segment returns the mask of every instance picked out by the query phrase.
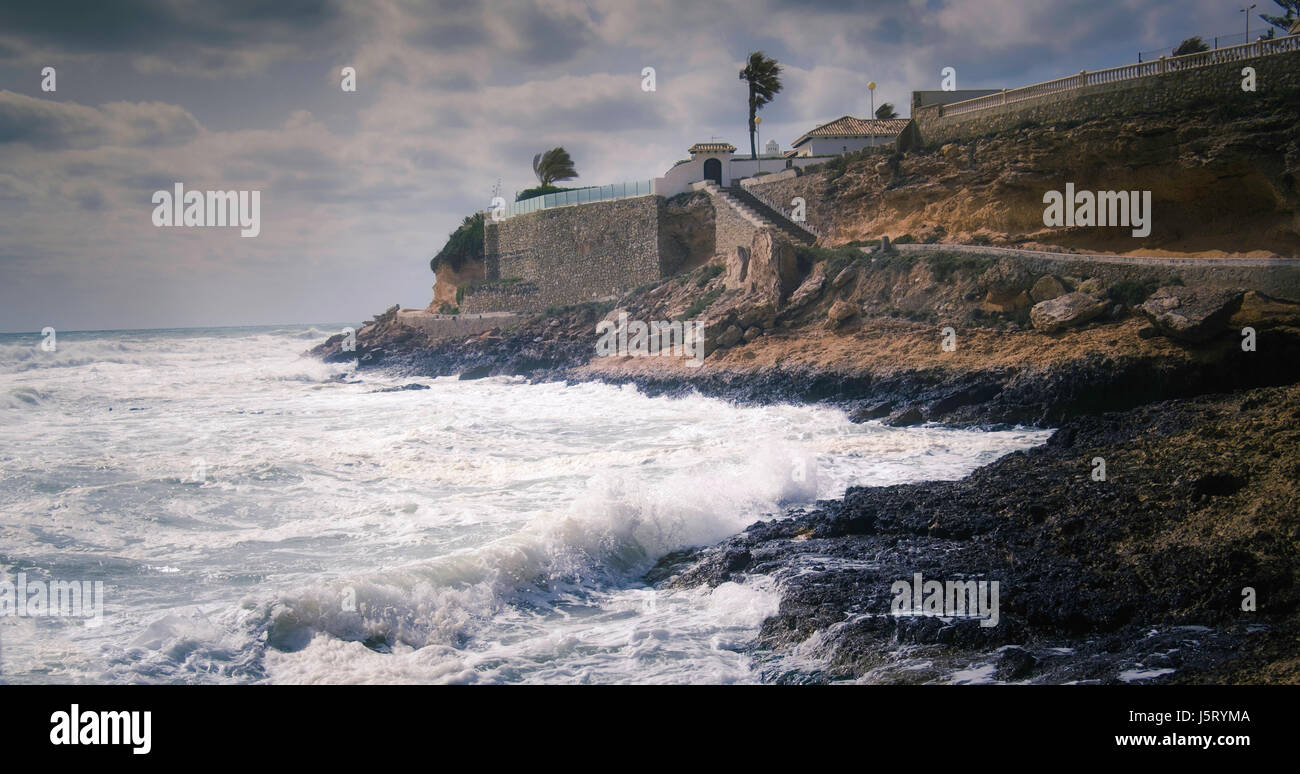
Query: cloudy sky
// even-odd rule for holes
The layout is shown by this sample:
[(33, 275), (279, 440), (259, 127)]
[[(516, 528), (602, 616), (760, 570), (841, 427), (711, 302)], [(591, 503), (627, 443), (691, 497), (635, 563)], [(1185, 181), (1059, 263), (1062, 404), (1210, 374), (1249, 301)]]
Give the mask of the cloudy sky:
[[(571, 152), (585, 185), (658, 177), (693, 143), (716, 136), (745, 147), (745, 88), (736, 75), (749, 51), (761, 49), (785, 65), (785, 89), (764, 112), (764, 135), (786, 146), (803, 131), (842, 114), (868, 114), (867, 81), (878, 81), (877, 102), (892, 101), (905, 116), (912, 89), (938, 89), (941, 67), (956, 67), (958, 88), (1009, 87), (1134, 61), (1138, 52), (1171, 46), (1187, 36), (1241, 32), (1243, 15), (1230, 4), (1208, 0), (908, 0), (785, 2), (778, 0), (574, 0), (405, 2), (128, 0), (76, 3), (45, 0), (0, 5), (0, 331), (62, 330), (357, 321), (396, 303), (423, 308), (431, 297), (428, 260), (463, 216), (486, 205), (499, 178), (507, 196), (532, 184), (532, 154), (560, 144)], [(180, 181), (188, 189), (261, 191), (261, 234), (243, 239), (237, 229), (154, 227), (152, 195)], [(340, 69), (357, 69), (357, 91), (342, 91)], [(657, 69), (657, 91), (641, 91), (641, 69)], [(44, 67), (55, 67), (57, 91), (41, 91)]]

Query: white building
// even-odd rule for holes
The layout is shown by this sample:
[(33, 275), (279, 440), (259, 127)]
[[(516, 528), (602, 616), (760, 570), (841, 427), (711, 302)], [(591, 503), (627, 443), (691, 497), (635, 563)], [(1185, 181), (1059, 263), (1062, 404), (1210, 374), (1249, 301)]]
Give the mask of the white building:
[[(741, 179), (754, 176), (760, 172), (775, 173), (794, 167), (801, 168), (826, 161), (825, 158), (781, 156), (778, 152), (753, 159), (747, 155), (735, 156), (736, 146), (725, 142), (703, 142), (692, 145), (688, 150), (690, 158), (677, 162), (663, 177), (655, 178), (653, 182), (654, 193), (661, 196), (670, 197), (691, 189), (695, 184), (710, 180), (722, 187), (737, 185)], [(769, 148), (776, 143), (769, 143)]]
[(810, 156), (832, 156), (856, 151), (866, 147), (891, 144), (906, 126), (909, 119), (862, 119), (846, 115), (816, 127), (799, 137), (792, 145), (794, 155), (801, 157)]

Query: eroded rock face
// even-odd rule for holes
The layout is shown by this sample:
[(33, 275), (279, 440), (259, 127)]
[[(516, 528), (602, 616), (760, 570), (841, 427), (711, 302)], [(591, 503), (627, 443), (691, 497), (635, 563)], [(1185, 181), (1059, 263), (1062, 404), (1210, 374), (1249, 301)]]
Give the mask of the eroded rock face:
[(765, 228), (756, 234), (751, 245), (747, 282), (743, 283), (746, 289), (773, 300), (779, 305), (787, 300), (803, 279), (799, 272), (797, 258), (792, 244), (782, 236)]
[(1228, 321), (1242, 305), (1244, 291), (1176, 286), (1166, 286), (1158, 289), (1139, 309), (1161, 333), (1173, 338), (1190, 342), (1203, 342), (1222, 332)]
[(811, 302), (819, 298), (827, 283), (825, 272), (825, 262), (820, 262), (814, 267), (813, 271), (791, 296), (788, 303), (787, 311), (793, 312), (802, 308)]
[(1106, 302), (1100, 301), (1087, 293), (1076, 291), (1034, 305), (1030, 311), (1030, 319), (1035, 329), (1045, 333), (1053, 333), (1069, 327), (1081, 325), (1095, 318), (1105, 312), (1108, 306)]
[(730, 289), (747, 289), (747, 284), (750, 254), (747, 248), (738, 245), (734, 251), (726, 257), (724, 284)]

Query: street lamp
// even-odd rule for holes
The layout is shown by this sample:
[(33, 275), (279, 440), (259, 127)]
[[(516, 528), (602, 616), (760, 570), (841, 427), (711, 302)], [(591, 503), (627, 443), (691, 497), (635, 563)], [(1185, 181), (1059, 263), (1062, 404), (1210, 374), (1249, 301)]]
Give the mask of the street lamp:
[(1248, 44), (1249, 42), (1249, 12), (1258, 6), (1256, 3), (1252, 3), (1249, 7), (1243, 7), (1241, 10), (1245, 16), (1245, 38), (1244, 42)]
[(757, 171), (761, 172), (762, 147), (761, 140), (761, 124), (762, 120), (761, 117), (756, 116), (754, 120), (755, 128), (757, 136), (758, 146), (759, 150), (758, 155), (758, 167)]
[(872, 135), (872, 147), (875, 147), (875, 126), (874, 122), (875, 118), (874, 99), (874, 91), (877, 85), (875, 81), (869, 81), (868, 86), (871, 99), (871, 113), (868, 119), (872, 128), (871, 137)]

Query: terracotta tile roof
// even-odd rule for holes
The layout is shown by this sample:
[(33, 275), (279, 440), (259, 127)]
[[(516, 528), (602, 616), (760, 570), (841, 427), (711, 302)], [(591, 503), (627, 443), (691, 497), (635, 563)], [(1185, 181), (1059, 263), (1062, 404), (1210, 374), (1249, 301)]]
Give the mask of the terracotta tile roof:
[(863, 119), (846, 115), (810, 130), (795, 141), (791, 146), (798, 146), (810, 138), (821, 137), (851, 137), (896, 135), (904, 129), (910, 119), (903, 118), (889, 119)]
[(687, 151), (692, 154), (703, 153), (736, 152), (736, 147), (730, 143), (720, 142), (703, 142), (692, 145)]

